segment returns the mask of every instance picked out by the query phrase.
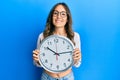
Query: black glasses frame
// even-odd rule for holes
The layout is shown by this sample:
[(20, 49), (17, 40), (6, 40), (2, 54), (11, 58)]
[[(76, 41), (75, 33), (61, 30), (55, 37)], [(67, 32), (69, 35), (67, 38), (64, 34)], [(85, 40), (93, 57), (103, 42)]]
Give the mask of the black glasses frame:
[(59, 15), (63, 18), (67, 16), (67, 12), (66, 11), (62, 11), (60, 12), (56, 10), (53, 11), (53, 16), (55, 17), (59, 16)]

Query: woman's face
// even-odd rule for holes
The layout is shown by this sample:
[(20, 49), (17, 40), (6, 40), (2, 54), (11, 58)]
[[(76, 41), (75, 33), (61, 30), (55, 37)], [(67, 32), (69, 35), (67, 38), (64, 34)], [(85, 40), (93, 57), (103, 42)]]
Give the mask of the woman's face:
[(67, 21), (67, 15), (66, 11), (62, 5), (58, 5), (53, 12), (53, 25), (57, 28), (62, 28), (63, 26), (63, 29)]

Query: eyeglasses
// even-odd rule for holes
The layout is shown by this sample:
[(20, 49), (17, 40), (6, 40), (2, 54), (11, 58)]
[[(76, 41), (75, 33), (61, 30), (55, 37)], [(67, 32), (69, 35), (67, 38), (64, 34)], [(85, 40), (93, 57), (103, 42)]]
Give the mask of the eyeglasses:
[(56, 10), (54, 10), (53, 15), (55, 17), (59, 16), (59, 13), (62, 18), (63, 18), (67, 16), (67, 13), (64, 11), (60, 12)]

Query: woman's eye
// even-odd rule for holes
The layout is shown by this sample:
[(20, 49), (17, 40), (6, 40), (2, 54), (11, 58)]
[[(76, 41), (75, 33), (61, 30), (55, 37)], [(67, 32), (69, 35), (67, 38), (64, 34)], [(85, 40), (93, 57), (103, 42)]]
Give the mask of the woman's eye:
[(56, 15), (59, 13), (57, 12), (52, 13), (55, 15)]
[(63, 15), (67, 15), (64, 13), (60, 14)]

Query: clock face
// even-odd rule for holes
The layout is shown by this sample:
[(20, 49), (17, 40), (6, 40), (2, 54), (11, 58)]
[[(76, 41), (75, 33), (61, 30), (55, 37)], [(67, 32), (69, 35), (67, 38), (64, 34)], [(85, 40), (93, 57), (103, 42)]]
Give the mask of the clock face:
[(73, 58), (72, 58), (74, 47), (73, 43), (67, 38), (62, 36), (54, 35), (52, 35), (48, 37), (43, 40), (40, 47), (39, 61), (42, 67), (47, 70), (51, 72), (62, 72), (68, 70), (73, 64)]

